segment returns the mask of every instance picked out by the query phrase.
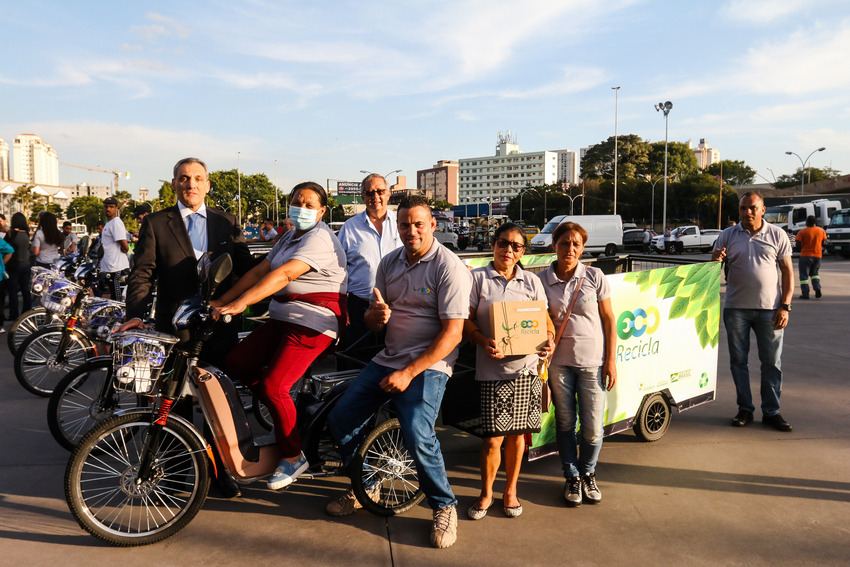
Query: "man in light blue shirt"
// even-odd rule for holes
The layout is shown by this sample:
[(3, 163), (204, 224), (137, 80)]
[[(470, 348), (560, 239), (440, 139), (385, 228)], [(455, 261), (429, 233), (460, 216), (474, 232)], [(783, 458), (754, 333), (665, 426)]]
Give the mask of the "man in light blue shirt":
[[(390, 194), (385, 179), (378, 174), (369, 174), (361, 183), (361, 196), (366, 206), (366, 210), (347, 220), (341, 229), (338, 236), (346, 255), (348, 271), (348, 286), (347, 305), (349, 324), (341, 339), (339, 350), (343, 351), (364, 336), (371, 333), (366, 326), (363, 317), (373, 297), (377, 269), (381, 259), (394, 250), (402, 246), (402, 242), (399, 236), (395, 211), (389, 210), (387, 206)], [(375, 345), (375, 340), (371, 338), (359, 342), (357, 346)], [(343, 370), (352, 366), (340, 361), (339, 369)], [(379, 344), (384, 341), (379, 337)]]

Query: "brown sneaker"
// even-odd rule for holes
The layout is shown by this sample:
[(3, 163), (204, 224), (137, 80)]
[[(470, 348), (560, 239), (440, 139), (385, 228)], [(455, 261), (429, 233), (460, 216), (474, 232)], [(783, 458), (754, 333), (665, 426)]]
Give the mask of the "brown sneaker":
[[(362, 508), (362, 506), (355, 496), (353, 489), (349, 489), (344, 494), (326, 504), (326, 514), (337, 517), (351, 515), (357, 510)], [(367, 490), (367, 494), (372, 500), (377, 502), (378, 497), (380, 493), (380, 484), (376, 484), (371, 488)]]
[(452, 505), (434, 511), (431, 535), (431, 543), (433, 547), (440, 548), (447, 548), (454, 544), (457, 538), (457, 517), (456, 506)]

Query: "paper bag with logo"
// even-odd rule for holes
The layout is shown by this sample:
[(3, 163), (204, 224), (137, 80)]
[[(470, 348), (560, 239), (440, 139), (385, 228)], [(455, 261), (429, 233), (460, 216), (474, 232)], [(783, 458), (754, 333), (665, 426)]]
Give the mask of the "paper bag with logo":
[(490, 305), (490, 322), (497, 348), (501, 349), (506, 356), (535, 354), (547, 343), (547, 309), (545, 301), (516, 301), (514, 302), (496, 302)]

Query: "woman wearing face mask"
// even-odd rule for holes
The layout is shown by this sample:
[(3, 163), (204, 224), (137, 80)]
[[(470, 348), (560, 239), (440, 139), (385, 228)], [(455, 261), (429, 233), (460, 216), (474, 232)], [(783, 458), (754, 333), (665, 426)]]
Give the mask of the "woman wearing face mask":
[(247, 384), (269, 408), (273, 418), (276, 437), (283, 458), (268, 483), (269, 489), (280, 490), (292, 482), (310, 466), (302, 450), (296, 424), (296, 410), (289, 392), (308, 367), (337, 337), (345, 320), (346, 258), (339, 241), (322, 219), (327, 209), (327, 196), (324, 188), (314, 182), (305, 182), (294, 187), (291, 194), (289, 214), (295, 226), (294, 230), (285, 233), (264, 260), (239, 280), (234, 287), (212, 303), (217, 315), (240, 314), (248, 306), (270, 296), (269, 320), (253, 332), (228, 354), (225, 365), (230, 374)]

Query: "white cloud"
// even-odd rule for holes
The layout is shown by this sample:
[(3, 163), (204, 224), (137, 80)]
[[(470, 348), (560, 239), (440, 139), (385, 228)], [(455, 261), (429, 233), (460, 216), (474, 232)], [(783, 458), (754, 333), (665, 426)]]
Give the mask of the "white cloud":
[(523, 90), (513, 90), (502, 93), (503, 98), (524, 98), (529, 99), (556, 96), (584, 91), (596, 87), (608, 79), (608, 74), (605, 70), (598, 68), (576, 67), (563, 67), (561, 71), (563, 76), (560, 80)]
[(729, 20), (756, 25), (766, 25), (791, 16), (811, 5), (813, 0), (731, 0), (721, 8), (721, 14)]
[(819, 22), (805, 29), (750, 49), (743, 59), (734, 84), (752, 85), (748, 89), (758, 93), (783, 93), (791, 95), (799, 95), (818, 92), (832, 92), (850, 87), (850, 74), (844, 72), (847, 67), (847, 55), (850, 51), (850, 19), (831, 22)]
[(145, 25), (135, 25), (130, 27), (130, 32), (141, 37), (150, 43), (157, 43), (159, 39), (174, 36), (184, 39), (190, 36), (189, 29), (176, 20), (155, 12), (151, 12), (146, 15), (146, 19), (157, 23)]

